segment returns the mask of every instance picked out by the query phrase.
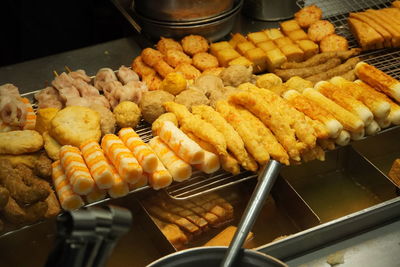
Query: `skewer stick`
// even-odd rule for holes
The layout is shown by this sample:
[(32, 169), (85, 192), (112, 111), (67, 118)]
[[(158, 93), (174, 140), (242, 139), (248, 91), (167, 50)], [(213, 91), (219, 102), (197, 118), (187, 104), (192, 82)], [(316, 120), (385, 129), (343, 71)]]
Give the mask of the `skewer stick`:
[(72, 71), (66, 64), (64, 67), (65, 69), (68, 73), (72, 72)]
[(56, 70), (53, 70), (53, 75), (56, 77), (60, 76), (59, 75)]

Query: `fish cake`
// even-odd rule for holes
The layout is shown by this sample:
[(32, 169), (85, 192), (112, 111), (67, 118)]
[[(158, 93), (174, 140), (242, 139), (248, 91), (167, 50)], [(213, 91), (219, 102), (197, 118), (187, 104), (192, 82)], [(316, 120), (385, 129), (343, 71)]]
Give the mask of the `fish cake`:
[(209, 45), (207, 40), (203, 37), (199, 35), (189, 35), (185, 37), (181, 40), (181, 41), (184, 52), (192, 56), (198, 53), (203, 52), (207, 52), (209, 48)]
[(300, 10), (296, 13), (295, 14), (295, 19), (299, 25), (303, 28), (307, 28), (312, 24), (317, 21), (321, 19), (322, 15), (322, 10), (318, 7), (315, 5), (312, 5), (305, 7)]
[(181, 45), (176, 41), (170, 38), (167, 38), (161, 37), (156, 46), (157, 50), (161, 52), (162, 54), (166, 55), (168, 50), (183, 51), (183, 49)]
[(101, 136), (100, 121), (100, 117), (99, 113), (91, 109), (86, 107), (76, 106), (69, 106), (58, 112), (51, 122), (51, 126), (49, 130), (49, 134), (59, 143), (62, 145), (72, 145), (78, 147), (84, 142), (88, 140), (94, 140), (99, 141)]
[(175, 72), (179, 72), (183, 74), (185, 77), (185, 79), (190, 80), (195, 79), (201, 75), (201, 72), (193, 66), (191, 64), (183, 63), (181, 64), (180, 64), (175, 68)]
[(145, 48), (141, 53), (141, 57), (144, 63), (151, 67), (154, 67), (155, 64), (161, 60), (163, 60), (163, 54), (159, 51), (156, 50), (152, 48)]
[(44, 147), (48, 157), (55, 161), (58, 160), (59, 160), (59, 155), (61, 147), (61, 145), (53, 138), (49, 135), (47, 131), (42, 134), (42, 135), (44, 142)]
[(31, 130), (16, 130), (18, 131), (0, 132), (0, 154), (9, 154), (16, 155), (28, 153), (35, 152), (42, 148), (43, 144), (43, 139), (41, 135), (37, 131)]
[(198, 53), (193, 56), (193, 65), (198, 69), (202, 71), (203, 71), (207, 69), (214, 68), (218, 67), (218, 59), (214, 56), (210, 54), (205, 52), (200, 52), (202, 53)]
[(183, 52), (178, 50), (167, 50), (165, 54), (165, 60), (170, 66), (175, 67), (182, 63), (185, 63), (192, 64), (192, 59), (187, 55)]
[(343, 51), (347, 51), (349, 48), (347, 39), (341, 36), (335, 34), (331, 34), (323, 38), (320, 43), (320, 48), (321, 52), (330, 52)]
[(326, 20), (319, 20), (314, 23), (308, 28), (308, 36), (312, 41), (316, 42), (320, 42), (324, 37), (335, 33), (335, 29), (333, 24)]
[(154, 68), (161, 77), (164, 78), (170, 73), (174, 72), (174, 69), (167, 63), (163, 60), (161, 58), (154, 66)]
[(218, 67), (214, 68), (206, 69), (205, 72), (204, 70), (202, 74), (205, 75), (210, 75), (219, 76), (219, 74), (226, 68), (222, 67)]
[(143, 77), (151, 75), (155, 75), (155, 70), (150, 67), (144, 63), (141, 56), (137, 56), (133, 61), (131, 65), (132, 69), (133, 70), (141, 77)]

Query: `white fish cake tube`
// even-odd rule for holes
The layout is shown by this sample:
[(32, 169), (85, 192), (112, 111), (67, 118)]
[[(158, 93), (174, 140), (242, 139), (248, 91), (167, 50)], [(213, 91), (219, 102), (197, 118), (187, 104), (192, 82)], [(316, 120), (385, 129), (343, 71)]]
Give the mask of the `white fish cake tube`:
[(220, 162), (218, 156), (208, 151), (204, 151), (205, 155), (204, 154), (204, 159), (202, 163), (194, 165), (196, 168), (205, 173), (210, 174), (219, 170), (220, 166)]
[(108, 165), (103, 151), (98, 143), (98, 142), (91, 140), (83, 143), (80, 147), (82, 154), (96, 184), (99, 189), (110, 189), (114, 181), (112, 172)]
[(112, 169), (113, 177), (114, 181), (112, 187), (109, 189), (107, 191), (110, 197), (115, 198), (119, 198), (125, 196), (129, 193), (129, 184), (121, 178), (118, 172), (109, 160), (107, 157), (107, 163), (109, 164), (111, 171)]
[(103, 189), (99, 189), (96, 185), (90, 194), (86, 195), (86, 199), (87, 203), (92, 203), (105, 199), (107, 195), (107, 191)]
[(139, 136), (132, 128), (124, 128), (119, 131), (119, 137), (124, 143), (132, 152), (145, 172), (150, 172), (154, 171), (157, 167), (157, 156), (150, 148)]
[(159, 136), (175, 153), (175, 154), (185, 161), (190, 164), (198, 164), (202, 162), (204, 158), (204, 151), (197, 143), (192, 140), (171, 122), (169, 121), (163, 121), (159, 132)]
[(148, 177), (148, 182), (151, 187), (156, 190), (167, 187), (171, 184), (173, 180), (171, 175), (168, 171), (164, 166), (160, 160), (158, 160), (158, 164), (156, 170), (151, 173), (147, 173)]
[(127, 182), (133, 184), (137, 182), (140, 178), (143, 172), (142, 168), (133, 154), (124, 144), (120, 138), (115, 135), (111, 134), (107, 134), (102, 138), (101, 146), (108, 157), (117, 170), (122, 179)]
[(388, 128), (391, 124), (391, 122), (388, 116), (387, 118), (383, 119), (376, 119), (376, 121), (382, 130), (383, 129)]
[(352, 140), (354, 140), (355, 141), (363, 139), (365, 136), (365, 129), (364, 129), (360, 132), (350, 132), (351, 141)]
[(59, 160), (52, 163), (52, 178), (55, 189), (62, 208), (65, 210), (70, 211), (78, 209), (84, 205), (84, 202), (82, 198), (72, 190), (72, 188), (66, 176)]
[(335, 143), (340, 146), (344, 146), (348, 145), (351, 139), (350, 133), (348, 131), (344, 130), (343, 129), (335, 140)]
[(381, 129), (378, 123), (374, 120), (367, 126), (366, 125), (365, 131), (366, 135), (374, 135), (378, 133)]

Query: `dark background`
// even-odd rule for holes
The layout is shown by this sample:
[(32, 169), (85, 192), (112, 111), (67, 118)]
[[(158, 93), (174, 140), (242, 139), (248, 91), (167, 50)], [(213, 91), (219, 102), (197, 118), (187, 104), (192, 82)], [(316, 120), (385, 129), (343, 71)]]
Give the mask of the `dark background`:
[(100, 43), (120, 38), (127, 35), (129, 32), (128, 25), (113, 4), (108, 0), (79, 0), (59, 1), (55, 0), (51, 1), (47, 0), (0, 0), (0, 66), (12, 64), (32, 59)]

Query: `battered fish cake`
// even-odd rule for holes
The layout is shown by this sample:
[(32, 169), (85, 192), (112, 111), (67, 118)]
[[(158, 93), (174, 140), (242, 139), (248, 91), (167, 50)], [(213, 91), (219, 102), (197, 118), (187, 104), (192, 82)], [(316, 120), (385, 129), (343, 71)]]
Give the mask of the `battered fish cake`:
[(312, 41), (316, 42), (320, 42), (324, 37), (335, 33), (335, 29), (333, 24), (326, 20), (319, 20), (311, 25), (308, 30), (308, 36)]
[(219, 74), (226, 68), (222, 67), (215, 67), (217, 68), (212, 68), (205, 70), (202, 74), (212, 75), (219, 76)]
[(154, 64), (154, 68), (161, 77), (164, 78), (170, 73), (174, 72), (174, 69), (167, 63), (163, 60), (161, 59), (156, 63)]
[(202, 71), (203, 71), (207, 69), (214, 68), (218, 67), (218, 59), (214, 56), (210, 54), (205, 52), (200, 52), (202, 53), (198, 53), (193, 56), (193, 65), (198, 69)]
[(330, 52), (343, 51), (347, 51), (349, 48), (347, 39), (341, 36), (334, 34), (330, 34), (322, 39), (320, 43), (320, 48), (321, 52)]
[(207, 52), (209, 48), (209, 46), (208, 42), (204, 37), (197, 35), (189, 35), (185, 37), (181, 40), (181, 41), (184, 52), (192, 56), (198, 53), (203, 52)]
[(186, 63), (190, 64), (192, 63), (192, 59), (187, 55), (183, 52), (178, 50), (167, 50), (165, 54), (165, 60), (170, 66), (175, 67), (182, 63)]
[(51, 128), (49, 129), (49, 133), (56, 141), (62, 145), (72, 145), (78, 147), (84, 142), (91, 139), (99, 141), (101, 136), (100, 121), (100, 117), (99, 113), (91, 109), (86, 107), (76, 106), (69, 106), (58, 112), (51, 122)]
[(183, 74), (187, 80), (190, 80), (195, 79), (201, 75), (201, 72), (193, 66), (191, 64), (185, 63), (181, 63), (183, 64), (179, 64), (175, 69), (175, 72), (179, 72)]
[(144, 63), (141, 56), (137, 56), (133, 61), (131, 65), (132, 69), (141, 77), (143, 77), (156, 74), (155, 70), (150, 67)]
[(311, 5), (301, 9), (301, 10), (296, 13), (295, 14), (295, 19), (299, 25), (303, 28), (307, 28), (312, 24), (317, 21), (321, 19), (322, 15), (322, 10), (318, 7), (315, 5)]
[(176, 41), (170, 38), (167, 38), (161, 37), (156, 46), (157, 50), (161, 52), (162, 54), (166, 55), (168, 50), (183, 51), (183, 49), (181, 45)]
[(152, 48), (145, 48), (141, 53), (141, 58), (145, 64), (146, 64), (151, 67), (154, 67), (155, 64), (161, 60), (163, 60), (163, 54), (159, 51), (156, 50)]
[(28, 153), (35, 152), (42, 148), (43, 144), (43, 139), (41, 135), (37, 131), (31, 130), (22, 130), (24, 131), (17, 130), (19, 131), (0, 132), (0, 154), (11, 154), (15, 155)]

